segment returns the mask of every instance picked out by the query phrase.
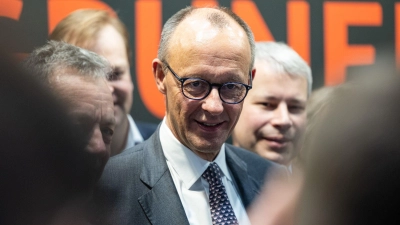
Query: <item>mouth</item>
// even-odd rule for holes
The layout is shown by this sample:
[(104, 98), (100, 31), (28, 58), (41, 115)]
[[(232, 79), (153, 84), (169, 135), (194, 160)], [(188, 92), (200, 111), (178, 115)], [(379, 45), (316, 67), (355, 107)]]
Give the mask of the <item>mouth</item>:
[(200, 128), (206, 131), (210, 132), (218, 130), (223, 124), (223, 122), (206, 122), (196, 121)]
[(271, 148), (276, 150), (280, 150), (284, 148), (289, 144), (291, 140), (286, 138), (280, 137), (265, 137), (264, 139), (266, 140)]

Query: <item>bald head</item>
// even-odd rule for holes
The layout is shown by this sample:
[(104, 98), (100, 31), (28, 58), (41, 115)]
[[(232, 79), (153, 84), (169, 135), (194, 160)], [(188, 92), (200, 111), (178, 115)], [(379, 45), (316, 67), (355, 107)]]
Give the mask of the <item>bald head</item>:
[[(254, 37), (248, 25), (239, 17), (230, 10), (224, 7), (212, 8), (198, 8), (188, 7), (181, 10), (171, 17), (165, 24), (161, 35), (161, 39), (158, 52), (158, 58), (162, 61), (168, 60), (171, 47), (173, 41), (178, 42), (181, 40), (172, 40), (176, 37), (183, 38), (188, 34), (184, 31), (195, 31), (199, 34), (195, 38), (199, 41), (207, 41), (213, 35), (212, 32), (216, 33), (222, 30), (226, 30), (230, 31), (234, 28), (241, 30), (240, 34), (234, 34), (236, 39), (239, 37), (246, 37), (245, 39), (250, 47), (250, 53), (251, 57), (250, 62), (250, 68), (252, 68), (254, 63), (254, 57), (255, 53), (254, 46)], [(180, 29), (181, 30), (178, 35), (176, 31)]]

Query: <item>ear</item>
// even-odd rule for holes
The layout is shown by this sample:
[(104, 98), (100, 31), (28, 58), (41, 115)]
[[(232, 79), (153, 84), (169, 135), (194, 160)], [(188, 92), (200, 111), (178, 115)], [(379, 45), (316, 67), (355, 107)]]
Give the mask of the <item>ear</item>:
[(256, 68), (253, 68), (251, 72), (252, 80), (254, 80), (256, 72)]
[(256, 72), (256, 68), (253, 68), (251, 72), (251, 83), (249, 80), (249, 84), (252, 85), (255, 77)]
[(152, 65), (152, 69), (154, 77), (155, 78), (157, 87), (160, 92), (165, 95), (166, 93), (166, 91), (165, 86), (166, 88), (165, 81), (165, 74), (162, 67), (162, 62), (157, 58), (153, 60)]

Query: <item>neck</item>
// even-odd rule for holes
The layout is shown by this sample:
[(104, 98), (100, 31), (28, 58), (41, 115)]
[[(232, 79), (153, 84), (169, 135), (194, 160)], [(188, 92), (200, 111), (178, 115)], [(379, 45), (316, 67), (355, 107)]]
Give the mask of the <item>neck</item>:
[(217, 152), (207, 153), (196, 151), (191, 150), (193, 151), (193, 152), (201, 158), (210, 162), (212, 162), (217, 156), (219, 153), (219, 149)]
[(114, 133), (111, 145), (111, 156), (117, 155), (117, 154), (121, 153), (124, 149), (126, 145), (129, 128), (129, 122), (127, 116), (125, 116), (119, 125), (115, 127)]

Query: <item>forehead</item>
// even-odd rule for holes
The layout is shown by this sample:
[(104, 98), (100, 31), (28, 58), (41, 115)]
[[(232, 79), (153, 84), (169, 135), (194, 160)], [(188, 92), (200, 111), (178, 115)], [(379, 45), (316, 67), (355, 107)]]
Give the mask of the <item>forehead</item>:
[(228, 67), (234, 70), (240, 70), (247, 75), (250, 70), (251, 58), (251, 48), (245, 32), (237, 23), (217, 10), (211, 9), (216, 11), (226, 17), (223, 26), (217, 26), (207, 19), (207, 11), (191, 15), (179, 24), (172, 37), (169, 46), (169, 55), (168, 62), (174, 66), (174, 68), (181, 67), (177, 69), (189, 67), (193, 65), (204, 65), (218, 69), (219, 66)]
[(120, 64), (127, 64), (128, 57), (124, 40), (121, 34), (111, 25), (105, 25), (99, 32), (93, 49), (91, 50), (98, 54), (103, 56), (114, 66), (120, 66)]
[(268, 62), (256, 60), (255, 64), (256, 72), (255, 79), (254, 77), (253, 87), (249, 94), (266, 96), (280, 98), (295, 98), (301, 100), (306, 100), (308, 96), (308, 86), (306, 77), (302, 76), (293, 76), (288, 74), (281, 68), (275, 66), (271, 67)]
[(53, 88), (57, 93), (57, 95), (64, 99), (69, 108), (84, 106), (94, 106), (100, 104), (110, 104), (112, 107), (112, 96), (106, 80), (103, 78), (94, 78), (89, 76), (85, 76), (79, 75), (72, 70), (70, 70), (58, 75), (54, 75), (50, 81)]

